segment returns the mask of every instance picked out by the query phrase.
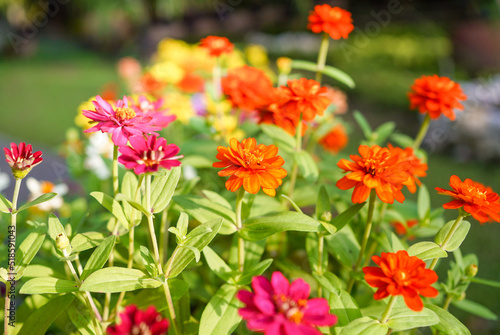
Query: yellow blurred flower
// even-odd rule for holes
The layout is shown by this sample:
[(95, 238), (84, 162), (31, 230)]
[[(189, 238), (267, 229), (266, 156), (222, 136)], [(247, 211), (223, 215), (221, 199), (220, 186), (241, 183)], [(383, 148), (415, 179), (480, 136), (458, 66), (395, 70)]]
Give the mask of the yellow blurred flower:
[(268, 67), (269, 65), (269, 60), (267, 52), (267, 49), (261, 45), (253, 44), (255, 45), (250, 45), (245, 48), (245, 54), (247, 59), (250, 64), (251, 65), (255, 67), (260, 68)]
[(150, 71), (152, 75), (160, 80), (171, 84), (175, 84), (179, 82), (183, 78), (185, 74), (185, 70), (179, 65), (172, 61), (162, 61), (164, 62), (157, 63), (151, 66)]
[(207, 95), (206, 98), (206, 108), (208, 113), (210, 114), (214, 114), (221, 113), (226, 114), (230, 112), (232, 108), (232, 103), (228, 100), (223, 100), (219, 102), (215, 102), (211, 97)]
[(159, 62), (170, 61), (180, 65), (188, 60), (192, 53), (192, 46), (185, 42), (181, 40), (166, 38), (159, 42), (156, 55), (154, 57), (154, 61)]
[(246, 64), (244, 59), (245, 59), (243, 52), (239, 50), (236, 49), (235, 48), (231, 54), (224, 54), (220, 56), (222, 64), (223, 67), (228, 69), (242, 66)]
[(95, 97), (91, 97), (88, 101), (83, 102), (79, 105), (77, 109), (77, 113), (78, 113), (74, 120), (75, 124), (80, 127), (84, 130), (88, 129), (92, 127), (91, 120), (83, 115), (82, 112), (84, 110), (90, 110), (95, 111), (95, 107), (92, 103), (93, 100), (95, 100)]
[(280, 74), (282, 74), (286, 75), (290, 74), (292, 67), (292, 59), (291, 59), (287, 57), (279, 57), (276, 62)]
[(182, 94), (178, 92), (172, 92), (165, 97), (165, 101), (164, 105), (168, 110), (169, 114), (174, 114), (180, 122), (184, 124), (188, 124), (190, 119), (195, 115), (195, 111), (192, 105), (191, 100), (189, 95)]
[(235, 138), (239, 140), (244, 138), (245, 134), (242, 130), (238, 128), (238, 121), (237, 116), (229, 114), (225, 114), (218, 117), (215, 117), (212, 125), (217, 132), (216, 139), (224, 139), (228, 143), (231, 138)]

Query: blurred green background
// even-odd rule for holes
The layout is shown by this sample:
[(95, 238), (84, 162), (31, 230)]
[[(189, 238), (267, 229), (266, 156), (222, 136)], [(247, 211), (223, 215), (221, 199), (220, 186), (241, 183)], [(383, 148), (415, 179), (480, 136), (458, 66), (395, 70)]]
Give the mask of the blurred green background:
[[(116, 62), (122, 56), (134, 56), (146, 64), (159, 40), (166, 37), (179, 38), (192, 43), (209, 34), (227, 36), (239, 46), (251, 43), (262, 43), (267, 47), (271, 60), (284, 55), (294, 58), (315, 60), (318, 37), (306, 30), (308, 11), (318, 2), (303, 0), (286, 1), (260, 0), (169, 0), (118, 0), (114, 1), (82, 0), (0, 0), (0, 137), (52, 148), (55, 152), (64, 140), (66, 130), (73, 125), (79, 104), (102, 90), (105, 85), (118, 81)], [(435, 73), (463, 82), (493, 83), (500, 68), (500, 0), (395, 1), (344, 0), (326, 2), (352, 11), (356, 29), (346, 42), (334, 42), (327, 62), (351, 74), (358, 86), (353, 91), (345, 88), (349, 98), (350, 110), (360, 110), (374, 126), (387, 121), (396, 121), (398, 131), (414, 136), (420, 126), (417, 113), (409, 111), (406, 94), (415, 78)], [(433, 207), (439, 207), (447, 200), (432, 191), (433, 186), (447, 187), (451, 174), (479, 181), (500, 192), (499, 157), (493, 155), (479, 161), (475, 155), (460, 155), (461, 148), (448, 143), (439, 149), (429, 146), (429, 170), (424, 182), (431, 189)], [(473, 220), (473, 226), (462, 248), (464, 254), (475, 252), (479, 258), (479, 277), (500, 281), (500, 253), (496, 239), (500, 234), (500, 224), (481, 225)], [(469, 299), (480, 302), (500, 315), (500, 290), (474, 284), (468, 290)], [(500, 334), (499, 322), (485, 320), (451, 308), (472, 329), (474, 334)], [(354, 153), (357, 147), (355, 139), (361, 137), (359, 128), (352, 122), (354, 131), (348, 150)], [(494, 102), (486, 107), (498, 111), (500, 106)], [(353, 121), (349, 113), (345, 119)], [(445, 274), (443, 265), (439, 272)], [(448, 213), (450, 220), (455, 213)]]

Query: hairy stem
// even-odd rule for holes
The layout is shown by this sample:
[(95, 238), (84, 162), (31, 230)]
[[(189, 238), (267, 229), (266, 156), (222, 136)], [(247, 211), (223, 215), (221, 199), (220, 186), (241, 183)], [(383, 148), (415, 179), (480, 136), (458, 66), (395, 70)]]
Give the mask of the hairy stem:
[(389, 317), (393, 307), (396, 302), (397, 298), (397, 296), (391, 296), (387, 304), (387, 306), (381, 317), (381, 321), (379, 321), (383, 324), (386, 323)]
[[(242, 227), (242, 219), (241, 217), (243, 198), (245, 190), (241, 187), (237, 193), (236, 206), (235, 210), (236, 212), (236, 226), (239, 231)], [(238, 255), (238, 270), (242, 273), (244, 269), (245, 255), (245, 247), (243, 238), (239, 234), (237, 235)]]

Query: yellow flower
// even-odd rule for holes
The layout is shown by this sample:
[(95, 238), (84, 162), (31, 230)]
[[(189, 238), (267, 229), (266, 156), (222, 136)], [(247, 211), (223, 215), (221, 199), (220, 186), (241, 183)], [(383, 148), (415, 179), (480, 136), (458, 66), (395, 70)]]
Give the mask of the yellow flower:
[(228, 69), (233, 68), (239, 67), (245, 65), (244, 56), (244, 55), (240, 50), (234, 49), (232, 53), (231, 54), (227, 54), (221, 55), (221, 58), (223, 66), (224, 67)]
[(158, 49), (154, 59), (158, 62), (167, 61), (171, 61), (175, 63), (180, 65), (184, 63), (188, 60), (192, 53), (192, 46), (185, 42), (181, 40), (167, 38), (160, 41), (158, 45)]
[(96, 97), (91, 97), (90, 99), (80, 104), (77, 109), (78, 113), (74, 120), (76, 125), (80, 127), (84, 130), (88, 129), (92, 127), (91, 120), (83, 115), (82, 112), (84, 110), (95, 110), (95, 108), (92, 102), (95, 98)]
[(150, 73), (155, 77), (162, 81), (172, 84), (178, 83), (185, 76), (185, 72), (181, 66), (172, 61), (166, 61), (154, 64), (150, 69)]
[(245, 53), (249, 63), (253, 66), (258, 68), (262, 68), (270, 66), (269, 65), (269, 60), (266, 48), (261, 45), (254, 44), (256, 45), (249, 45), (249, 46), (245, 48)]
[(190, 118), (195, 115), (195, 111), (192, 105), (189, 95), (185, 95), (177, 92), (169, 93), (165, 98), (165, 102), (164, 106), (169, 110), (169, 114), (174, 114), (181, 123), (185, 124), (189, 123)]

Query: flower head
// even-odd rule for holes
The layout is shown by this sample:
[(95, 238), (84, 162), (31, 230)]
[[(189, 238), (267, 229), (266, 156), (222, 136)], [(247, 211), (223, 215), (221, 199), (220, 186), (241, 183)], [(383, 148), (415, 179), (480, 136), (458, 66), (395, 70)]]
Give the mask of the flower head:
[(145, 311), (137, 309), (136, 305), (130, 305), (126, 307), (124, 312), (120, 313), (120, 324), (107, 327), (106, 332), (109, 335), (166, 335), (169, 327), (169, 323), (167, 319), (161, 317), (154, 306), (148, 307)]
[(439, 187), (435, 187), (439, 194), (448, 195), (455, 199), (443, 205), (443, 208), (448, 209), (452, 209), (463, 208), (464, 211), (470, 214), (481, 223), (492, 221), (500, 222), (500, 198), (498, 194), (494, 192), (490, 187), (487, 187), (480, 183), (467, 179), (463, 183), (458, 176), (454, 175), (450, 177), (450, 182), (449, 184), (454, 191), (450, 191)]
[(409, 147), (403, 149), (398, 147), (394, 147), (390, 144), (387, 145), (392, 154), (399, 157), (399, 162), (408, 162), (407, 167), (408, 167), (407, 171), (410, 176), (407, 181), (403, 183), (408, 189), (412, 193), (416, 193), (416, 185), (422, 186), (419, 177), (425, 177), (427, 174), (428, 165), (420, 160), (414, 153), (413, 148)]
[(277, 187), (282, 184), (282, 180), (287, 174), (286, 170), (280, 167), (284, 164), (283, 158), (277, 155), (279, 149), (273, 145), (257, 144), (254, 138), (243, 139), (241, 143), (234, 138), (231, 138), (229, 147), (218, 146), (218, 155), (215, 157), (221, 161), (213, 163), (213, 167), (222, 168), (226, 168), (217, 174), (222, 177), (230, 176), (225, 185), (229, 191), (234, 192), (242, 186), (249, 193), (256, 194), (262, 188), (265, 193), (271, 196), (275, 196)]
[(10, 144), (10, 149), (4, 147), (4, 151), (6, 156), (6, 160), (11, 168), (15, 179), (23, 179), (31, 170), (35, 166), (42, 162), (42, 152), (38, 151), (33, 153), (31, 144), (26, 145), (26, 142), (21, 142), (18, 147), (15, 142)]
[(331, 129), (327, 134), (320, 139), (318, 143), (326, 150), (333, 153), (337, 153), (341, 150), (347, 145), (348, 141), (347, 135), (343, 126), (339, 124)]
[(98, 122), (95, 126), (84, 131), (87, 132), (95, 132), (100, 130), (104, 133), (111, 133), (113, 142), (117, 146), (125, 146), (129, 137), (133, 135), (142, 135), (145, 133), (149, 133), (155, 130), (160, 130), (161, 128), (155, 125), (156, 121), (154, 117), (150, 116), (139, 115), (129, 106), (127, 96), (122, 100), (118, 100), (115, 107), (100, 97), (96, 95), (96, 101), (92, 101), (95, 107), (95, 111), (89, 110), (84, 110), (82, 114), (93, 121)]
[(137, 98), (137, 102), (133, 103), (131, 107), (137, 115), (145, 117), (152, 117), (154, 121), (153, 122), (154, 125), (163, 128), (167, 126), (176, 119), (176, 115), (167, 115), (164, 106), (164, 100), (161, 98), (154, 100), (150, 100), (146, 97), (141, 95)]
[(158, 171), (160, 167), (167, 169), (181, 165), (181, 163), (178, 159), (182, 158), (182, 155), (177, 155), (181, 149), (175, 144), (167, 145), (167, 141), (163, 138), (153, 135), (149, 135), (145, 138), (144, 136), (130, 136), (129, 141), (131, 146), (122, 146), (118, 149), (122, 155), (117, 160), (129, 169), (134, 169), (135, 174), (139, 174)]
[(58, 194), (56, 196), (49, 200), (40, 204), (36, 205), (36, 208), (42, 211), (49, 211), (61, 208), (64, 202), (62, 196), (68, 192), (68, 186), (63, 183), (55, 185), (53, 182), (43, 180), (39, 181), (37, 179), (29, 177), (31, 178), (27, 178), (26, 185), (30, 193), (29, 198), (28, 196), (29, 202), (33, 200), (44, 194), (53, 192)]
[(211, 56), (218, 57), (226, 52), (228, 54), (232, 52), (234, 45), (225, 37), (209, 36), (204, 38), (200, 41), (200, 46), (208, 51)]
[(303, 121), (313, 121), (316, 115), (323, 115), (324, 110), (327, 108), (331, 101), (325, 94), (327, 91), (327, 87), (321, 87), (320, 83), (312, 79), (300, 78), (301, 79), (289, 80), (288, 79), (287, 88), (290, 94), (290, 99), (283, 107), (287, 113), (299, 116), (302, 114)]
[(182, 79), (177, 84), (177, 88), (183, 92), (186, 93), (194, 93), (203, 92), (204, 90), (204, 85), (205, 83), (203, 77), (197, 74), (190, 72), (186, 72), (186, 73)]
[(404, 161), (399, 161), (399, 156), (391, 154), (391, 150), (375, 145), (369, 147), (365, 145), (360, 145), (358, 149), (360, 156), (356, 155), (350, 155), (352, 162), (346, 159), (341, 159), (337, 164), (340, 168), (349, 173), (337, 182), (336, 186), (343, 190), (347, 190), (354, 187), (352, 198), (353, 203), (360, 203), (365, 201), (368, 197), (371, 189), (375, 189), (377, 195), (383, 202), (392, 204), (395, 198), (399, 202), (403, 202), (405, 198), (401, 191), (404, 182), (406, 182), (410, 176), (407, 171), (409, 163)]
[(434, 288), (431, 285), (439, 279), (434, 270), (424, 268), (426, 267), (426, 263), (416, 256), (409, 256), (406, 250), (400, 250), (395, 253), (382, 253), (381, 257), (373, 255), (372, 259), (379, 267), (364, 267), (365, 279), (370, 286), (378, 288), (374, 296), (374, 300), (380, 300), (385, 298), (390, 295), (395, 296), (402, 295), (407, 306), (414, 311), (421, 311), (423, 308), (423, 303), (420, 296), (429, 297), (437, 297), (438, 291)]
[(158, 78), (150, 72), (146, 72), (142, 77), (140, 81), (140, 90), (146, 93), (150, 94), (154, 96), (158, 96), (162, 93), (161, 92), (165, 87), (167, 83), (164, 81)]
[(407, 94), (410, 100), (410, 109), (418, 109), (419, 112), (423, 114), (428, 113), (432, 119), (437, 119), (442, 113), (451, 120), (455, 120), (454, 108), (455, 109), (463, 110), (463, 105), (458, 101), (467, 99), (459, 84), (446, 77), (439, 77), (436, 75), (431, 76), (423, 76), (415, 80), (414, 85), (410, 86), (412, 91)]
[(247, 321), (247, 328), (258, 333), (290, 335), (300, 334), (321, 335), (321, 332), (315, 328), (319, 326), (333, 326), (337, 321), (337, 317), (331, 314), (329, 306), (325, 298), (318, 298), (308, 299), (310, 294), (310, 287), (303, 279), (298, 279), (290, 283), (281, 272), (274, 272), (270, 281), (263, 276), (257, 276), (253, 278), (252, 283), (253, 292), (242, 290), (238, 292), (237, 298), (244, 303), (245, 307), (239, 309), (240, 316)]
[(308, 28), (315, 33), (319, 33), (324, 32), (329, 34), (331, 38), (337, 40), (341, 38), (348, 38), (349, 33), (353, 31), (354, 27), (352, 23), (351, 13), (338, 7), (332, 7), (326, 3), (322, 5), (317, 5), (314, 7), (314, 11), (310, 11)]
[[(391, 222), (391, 224), (394, 228), (396, 232), (398, 235), (402, 235), (404, 236), (408, 234), (408, 230), (413, 227), (417, 225), (419, 221), (416, 219), (410, 219), (412, 220), (408, 220), (404, 223), (397, 221)], [(408, 235), (408, 239), (411, 240), (415, 239), (415, 235)]]

